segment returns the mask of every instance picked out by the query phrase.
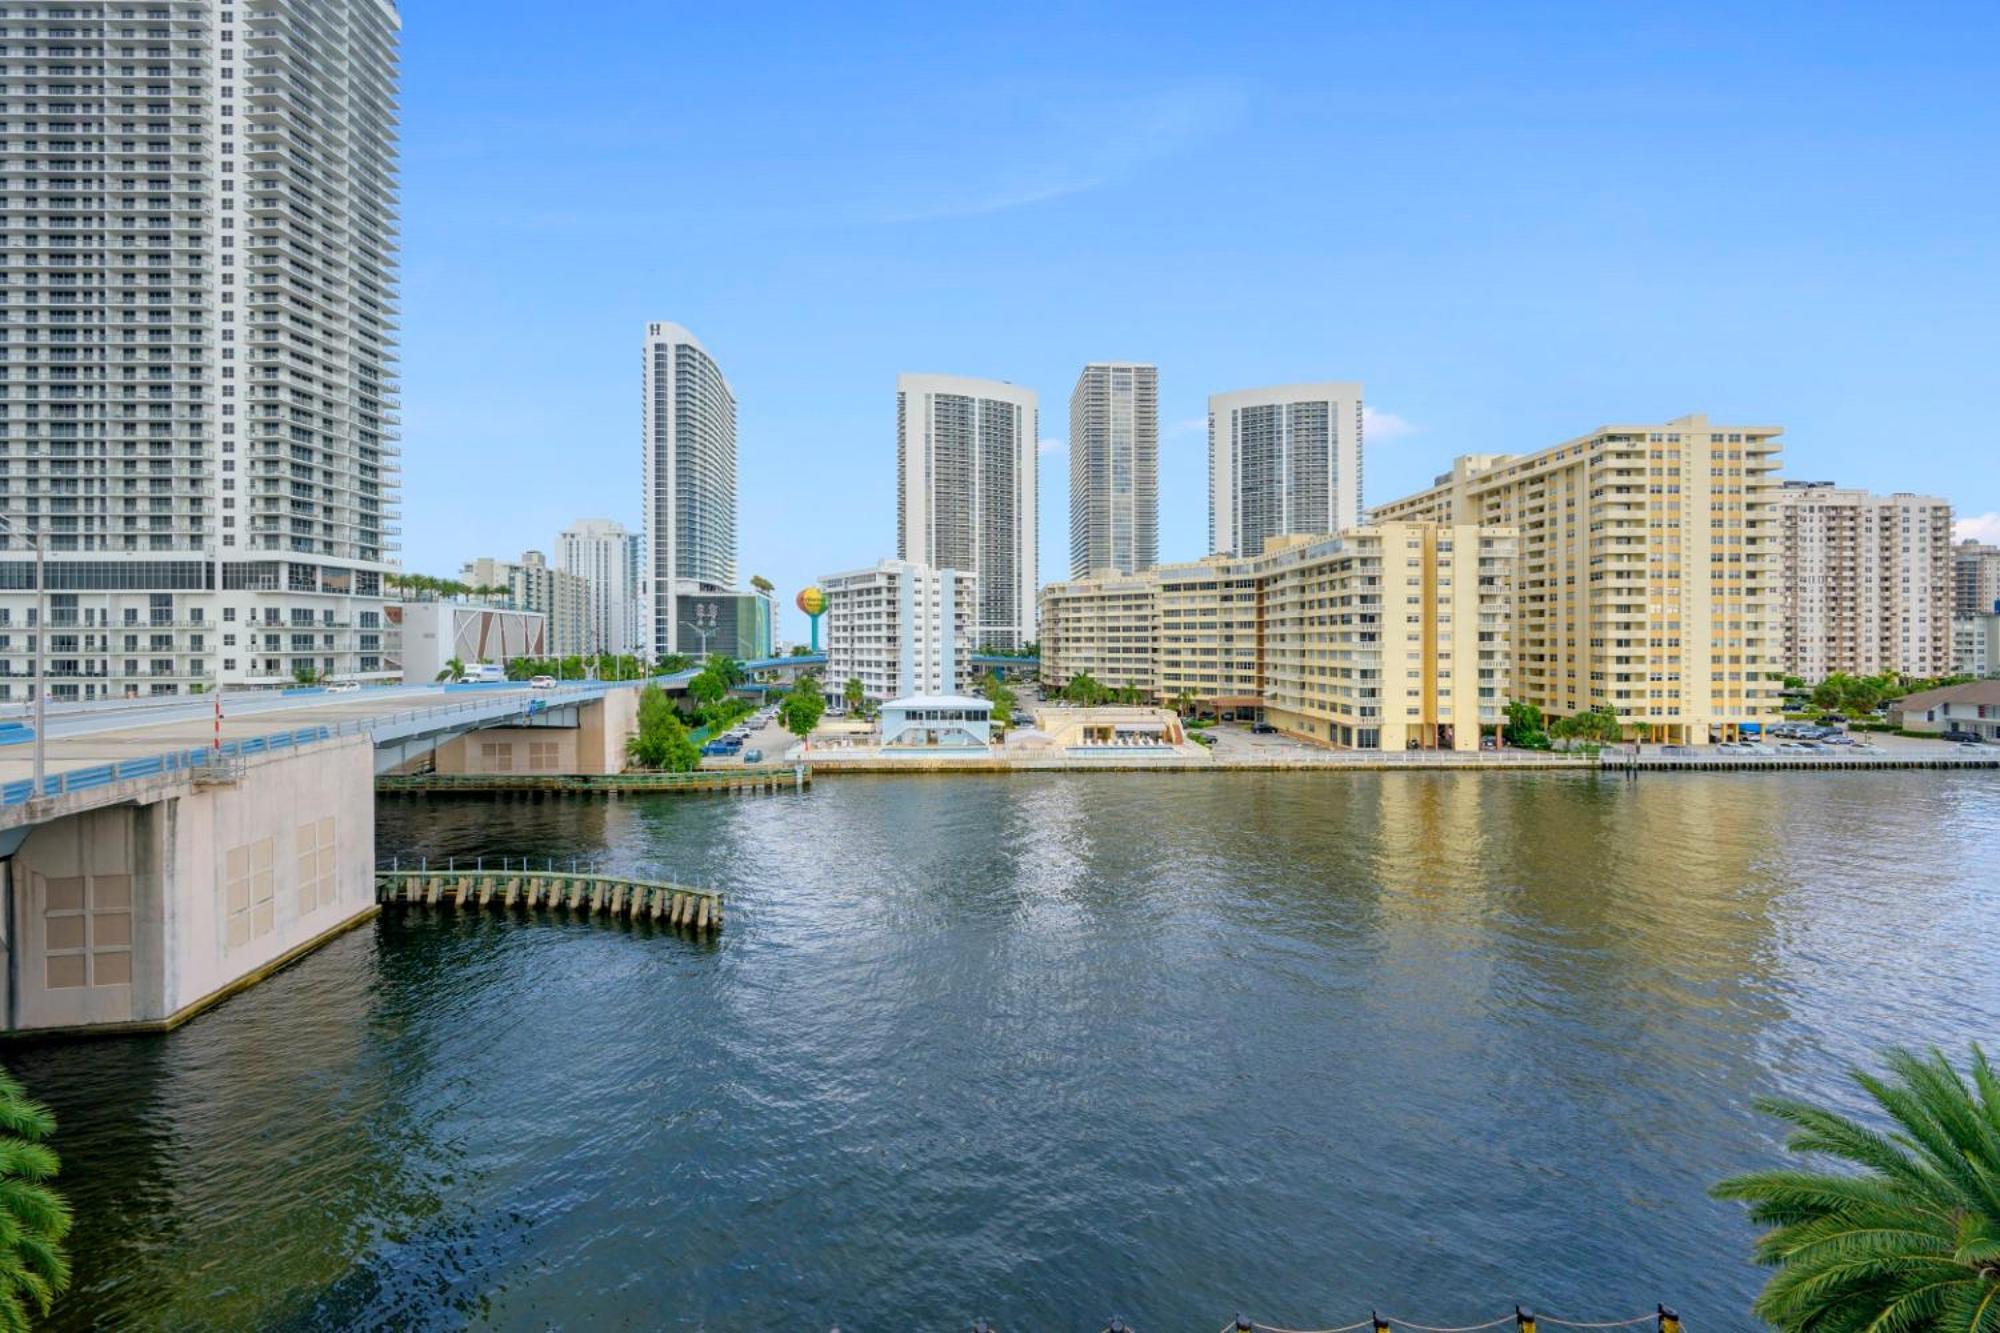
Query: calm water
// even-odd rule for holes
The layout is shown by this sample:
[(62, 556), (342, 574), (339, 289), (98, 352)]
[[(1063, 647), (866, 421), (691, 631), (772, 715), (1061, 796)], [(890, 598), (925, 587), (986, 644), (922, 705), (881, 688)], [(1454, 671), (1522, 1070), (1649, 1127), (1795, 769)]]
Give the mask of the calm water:
[(1216, 1329), (1237, 1311), (1303, 1328), (1384, 1312), (1444, 1325), (1493, 1317), (1521, 1299), (1552, 1314), (1601, 1319), (1677, 1303), (1696, 1329), (1742, 1328), (1759, 1275), (1743, 1261), (1748, 1228), (1703, 1191), (1720, 1174), (1772, 1160), (1776, 1138), (1746, 1107), (1759, 1091), (1846, 1096), (1836, 1072), (1892, 1041), (1963, 1045), (2000, 1032), (2000, 934), (1994, 931), (2000, 784), (1992, 775), (1651, 776), (1634, 785), (1569, 776), (1319, 774), (841, 779), (800, 797), (384, 804), (384, 854), (599, 854), (621, 869), (713, 881), (733, 894), (727, 939), (707, 947), (653, 929), (449, 912), (390, 914), (168, 1037), (15, 1049), (10, 1062), (59, 1111), (66, 1184), (78, 1209), (76, 1286), (58, 1325), (181, 1328), (953, 1329), (980, 1315), (1017, 1330), (1095, 1330), (1117, 1312), (1148, 1332)]

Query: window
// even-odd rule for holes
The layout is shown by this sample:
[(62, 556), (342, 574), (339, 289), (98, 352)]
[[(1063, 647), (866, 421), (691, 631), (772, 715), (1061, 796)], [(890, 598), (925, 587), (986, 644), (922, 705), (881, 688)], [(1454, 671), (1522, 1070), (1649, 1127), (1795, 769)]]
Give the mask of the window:
[(321, 907), (331, 905), (337, 897), (335, 870), (334, 818), (330, 816), (298, 826), (295, 833), (297, 864), (298, 903), (301, 915), (308, 915)]
[(51, 989), (130, 984), (132, 977), (132, 880), (130, 875), (97, 875), (43, 879), (46, 985)]
[(230, 849), (227, 854), (225, 887), (226, 947), (236, 948), (272, 932), (275, 926), (274, 839), (266, 838), (252, 844)]

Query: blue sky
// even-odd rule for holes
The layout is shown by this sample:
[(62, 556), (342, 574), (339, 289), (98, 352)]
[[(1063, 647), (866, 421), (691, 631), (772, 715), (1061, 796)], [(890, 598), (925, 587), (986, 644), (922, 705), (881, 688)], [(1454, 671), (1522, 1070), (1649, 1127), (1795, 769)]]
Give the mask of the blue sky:
[(2000, 5), (1237, 4), (738, 6), (608, 0), (576, 12), (538, 0), (411, 0), (404, 30), (404, 560), (413, 570), (452, 574), (466, 557), (543, 547), (575, 516), (639, 520), (639, 339), (649, 318), (683, 322), (717, 355), (739, 398), (742, 564), (791, 592), (814, 577), (894, 554), (894, 375), (905, 369), (992, 376), (1034, 387), (1042, 395), (1042, 578), (1066, 573), (1067, 395), (1085, 360), (1129, 357), (1160, 365), (1162, 558), (1194, 558), (1206, 543), (1204, 399), (1212, 392), (1308, 378), (1362, 379), (1375, 419), (1366, 470), (1374, 501), (1423, 485), (1458, 452), (1530, 450), (1611, 422), (1693, 413), (1786, 427), (1786, 475), (1947, 495), (1974, 529), (2000, 538), (2000, 333)]

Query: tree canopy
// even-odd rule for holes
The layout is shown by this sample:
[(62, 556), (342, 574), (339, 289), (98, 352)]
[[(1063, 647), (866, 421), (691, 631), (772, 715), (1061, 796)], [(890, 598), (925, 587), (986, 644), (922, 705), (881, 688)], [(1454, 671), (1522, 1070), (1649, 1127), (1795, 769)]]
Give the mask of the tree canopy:
[(66, 1201), (49, 1184), (59, 1172), (58, 1157), (45, 1141), (54, 1133), (55, 1119), (47, 1108), (29, 1099), (18, 1082), (0, 1069), (0, 1332), (24, 1333), (49, 1312), (56, 1297), (69, 1286), (70, 1268), (62, 1244), (73, 1221)]
[(1751, 1309), (1781, 1333), (1985, 1333), (2000, 1329), (2000, 1076), (1975, 1043), (1967, 1076), (1935, 1049), (1925, 1056), (1901, 1049), (1887, 1054), (1888, 1078), (1853, 1070), (1851, 1077), (1888, 1122), (1886, 1130), (1800, 1100), (1763, 1097), (1757, 1108), (1792, 1127), (1788, 1151), (1830, 1162), (1836, 1171), (1784, 1168), (1748, 1173), (1717, 1184), (1715, 1196), (1747, 1203), (1753, 1221), (1768, 1228), (1755, 1243), (1754, 1258), (1775, 1270)]
[(646, 684), (640, 692), (637, 732), (627, 740), (627, 755), (632, 762), (642, 768), (663, 771), (691, 771), (699, 766), (700, 754), (668, 696), (658, 685)]
[(808, 674), (802, 674), (782, 699), (778, 707), (778, 717), (787, 730), (802, 740), (809, 737), (826, 710), (826, 700), (817, 678)]

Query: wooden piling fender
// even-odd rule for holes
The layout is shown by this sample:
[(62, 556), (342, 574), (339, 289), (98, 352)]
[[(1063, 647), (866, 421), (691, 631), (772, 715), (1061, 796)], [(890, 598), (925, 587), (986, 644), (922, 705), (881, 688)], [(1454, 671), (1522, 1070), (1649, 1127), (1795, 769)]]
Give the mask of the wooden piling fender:
[(709, 916), (710, 912), (709, 899), (704, 896), (701, 901), (697, 926), (697, 932), (706, 932), (709, 928)]

